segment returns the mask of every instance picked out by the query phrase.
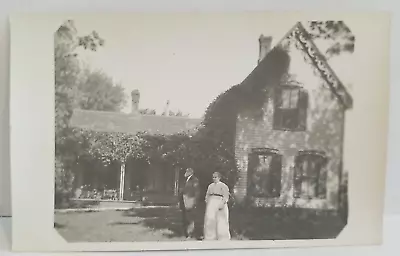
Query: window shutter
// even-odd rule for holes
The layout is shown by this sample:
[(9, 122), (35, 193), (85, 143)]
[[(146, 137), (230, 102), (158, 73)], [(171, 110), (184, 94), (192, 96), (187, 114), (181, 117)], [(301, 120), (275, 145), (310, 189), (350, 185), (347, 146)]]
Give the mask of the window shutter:
[(298, 156), (297, 158), (296, 156), (294, 171), (294, 181), (293, 179), (294, 187), (294, 196), (295, 198), (299, 198), (301, 194), (302, 178), (302, 167), (303, 169), (302, 161), (305, 159), (302, 157)]
[(254, 175), (256, 175), (255, 169), (256, 169), (259, 164), (259, 159), (257, 154), (255, 153), (251, 153), (249, 154), (248, 165), (248, 174), (247, 195), (255, 195), (253, 194), (258, 192), (255, 190)]
[(317, 194), (319, 198), (324, 199), (326, 198), (327, 190), (326, 188), (327, 184), (327, 167), (326, 169), (327, 160), (328, 159), (324, 158), (320, 160), (321, 162), (321, 166), (319, 174), (317, 192)]
[(281, 107), (283, 103), (282, 98), (282, 92), (283, 94), (282, 88), (276, 87), (275, 88), (275, 98), (274, 96), (275, 102), (275, 107), (281, 108), (279, 107)]
[(269, 179), (272, 192), (271, 195), (273, 197), (278, 197), (280, 196), (281, 188), (282, 166), (282, 155), (277, 154), (273, 156), (271, 166), (271, 173)]
[(304, 89), (300, 89), (299, 95), (298, 108), (298, 128), (301, 130), (306, 130), (307, 128), (307, 119), (308, 101), (308, 94), (306, 90)]
[(283, 119), (282, 114), (283, 116), (281, 105), (282, 107), (282, 89), (276, 87), (274, 91), (275, 95), (274, 96), (274, 105), (273, 122), (273, 127), (276, 129), (280, 129), (282, 126), (282, 121)]

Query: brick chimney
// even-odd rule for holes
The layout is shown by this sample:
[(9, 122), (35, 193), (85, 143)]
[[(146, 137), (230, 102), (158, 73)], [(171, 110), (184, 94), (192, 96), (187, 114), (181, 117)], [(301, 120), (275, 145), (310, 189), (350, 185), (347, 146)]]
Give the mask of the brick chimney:
[(164, 108), (164, 111), (162, 115), (169, 116), (169, 110), (170, 102), (168, 99)]
[(131, 105), (131, 114), (135, 114), (135, 115), (139, 114), (139, 106), (140, 94), (139, 90), (136, 89), (131, 92), (131, 100), (132, 98)]
[(264, 36), (262, 33), (259, 38), (259, 56), (258, 63), (265, 57), (270, 50), (271, 50), (272, 38), (271, 36)]

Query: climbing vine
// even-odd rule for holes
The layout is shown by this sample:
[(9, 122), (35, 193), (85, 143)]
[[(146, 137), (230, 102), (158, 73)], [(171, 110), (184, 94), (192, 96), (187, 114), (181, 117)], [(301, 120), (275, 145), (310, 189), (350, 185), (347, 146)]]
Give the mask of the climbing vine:
[(151, 134), (144, 132), (133, 134), (114, 132), (101, 132), (83, 129), (79, 128), (75, 128), (74, 131), (76, 138), (76, 143), (80, 145), (81, 149), (81, 156), (87, 155), (93, 158), (100, 160), (106, 165), (107, 165), (114, 161), (125, 162), (130, 158), (137, 159), (143, 159), (150, 163), (154, 161), (170, 161), (172, 166), (179, 162), (180, 162), (175, 154), (179, 150), (181, 145), (190, 138), (192, 131), (187, 131), (180, 133), (171, 135)]
[(126, 161), (128, 157), (140, 158), (144, 158), (145, 156), (142, 149), (146, 142), (144, 138), (142, 133), (134, 134), (135, 135), (130, 134), (113, 132), (100, 132), (88, 130), (80, 129), (75, 129), (75, 131), (81, 139), (80, 143), (85, 143), (87, 147), (87, 153), (93, 157), (97, 159), (102, 160), (105, 164), (109, 164), (113, 161), (117, 161), (121, 163)]
[[(245, 80), (240, 84), (232, 87), (215, 99), (206, 110), (205, 117), (201, 125), (194, 130), (171, 135), (151, 134), (144, 132), (133, 134), (110, 132), (99, 132), (81, 129), (74, 129), (78, 144), (86, 150), (81, 151), (95, 158), (100, 160), (109, 165), (112, 161), (126, 162), (128, 158), (143, 159), (150, 163), (156, 161), (161, 162), (166, 165), (183, 169), (189, 167), (193, 168), (206, 185), (210, 181), (212, 172), (219, 171), (224, 175), (226, 181), (232, 186), (235, 182), (235, 175), (237, 170), (235, 160), (235, 147), (236, 121), (238, 114), (248, 113), (252, 115), (261, 109), (264, 103), (268, 88), (277, 85), (287, 71), (289, 60), (287, 52), (279, 48), (274, 48), (267, 56)], [(257, 115), (252, 117), (256, 119)]]

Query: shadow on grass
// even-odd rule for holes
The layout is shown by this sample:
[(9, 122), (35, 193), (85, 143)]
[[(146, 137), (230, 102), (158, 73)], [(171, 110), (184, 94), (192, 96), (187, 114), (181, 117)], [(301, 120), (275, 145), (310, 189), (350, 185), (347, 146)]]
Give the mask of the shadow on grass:
[(342, 218), (334, 212), (329, 211), (319, 212), (315, 210), (287, 208), (281, 208), (277, 209), (271, 208), (260, 208), (242, 209), (238, 208), (232, 210), (230, 220), (232, 237), (241, 240), (267, 240), (312, 239), (332, 239), (336, 238), (346, 225)]
[[(138, 217), (142, 220), (139, 223), (151, 229), (160, 230), (169, 230), (171, 233), (164, 235), (169, 238), (178, 237), (184, 237), (181, 211), (176, 207), (167, 207), (161, 208), (155, 207), (157, 208), (134, 208), (125, 212), (123, 215), (126, 217)], [(127, 223), (119, 223), (122, 224), (129, 224)]]
[[(232, 239), (239, 240), (275, 240), (298, 239), (333, 239), (339, 234), (346, 224), (341, 217), (333, 212), (318, 212), (314, 210), (299, 209), (249, 208), (234, 208), (230, 210), (230, 224)], [(126, 222), (114, 223), (114, 225), (134, 225), (140, 224), (154, 230), (169, 230), (170, 232), (164, 236), (170, 238), (183, 236), (181, 213), (179, 209), (174, 206), (169, 208), (146, 208), (132, 209), (122, 214), (126, 217), (130, 217), (139, 218), (138, 222)], [(198, 223), (199, 231), (202, 226), (202, 218), (204, 215), (200, 213)]]
[(142, 221), (140, 220), (131, 220), (133, 221), (128, 221), (122, 222), (124, 221), (118, 221), (110, 223), (110, 225), (114, 226), (125, 225), (136, 225), (141, 224)]
[(66, 227), (65, 225), (57, 223), (58, 222), (54, 222), (54, 228), (58, 229), (62, 229)]

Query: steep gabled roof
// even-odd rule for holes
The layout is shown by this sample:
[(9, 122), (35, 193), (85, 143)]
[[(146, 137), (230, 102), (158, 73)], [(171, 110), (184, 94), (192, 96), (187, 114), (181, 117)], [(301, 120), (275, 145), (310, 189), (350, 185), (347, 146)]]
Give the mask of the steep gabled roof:
[(321, 76), (327, 83), (332, 92), (339, 100), (345, 109), (351, 108), (353, 102), (352, 98), (336, 74), (327, 62), (324, 56), (319, 50), (308, 33), (299, 21), (279, 42), (274, 48), (272, 48), (247, 77), (239, 84), (233, 86), (223, 93), (220, 94), (209, 106), (206, 111), (204, 123), (206, 126), (211, 122), (213, 123), (218, 122), (221, 126), (224, 122), (228, 127), (233, 125), (233, 120), (236, 120), (237, 113), (245, 109), (254, 111), (262, 107), (264, 100), (263, 91), (276, 85), (288, 71), (290, 63), (290, 57), (288, 53), (285, 49), (289, 43), (297, 43), (301, 45), (301, 49), (309, 58), (312, 64), (318, 71)]
[(224, 92), (217, 96), (213, 102), (208, 107), (205, 114), (204, 123), (205, 128), (210, 127), (228, 130), (234, 129), (237, 125), (235, 124), (238, 113), (244, 111), (252, 115), (261, 110), (265, 102), (266, 96), (264, 91), (274, 86), (280, 82), (282, 78), (288, 71), (290, 63), (290, 57), (287, 51), (279, 47), (274, 47), (258, 64), (252, 72), (239, 84), (233, 86)]
[(294, 40), (301, 46), (301, 50), (307, 55), (312, 64), (318, 71), (322, 79), (326, 81), (332, 92), (339, 100), (346, 109), (352, 108), (353, 101), (351, 95), (347, 91), (345, 87), (341, 81), (328, 63), (325, 57), (318, 48), (314, 42), (312, 38), (301, 23), (302, 22), (298, 22), (286, 35), (277, 45), (277, 46), (285, 48), (286, 45)]
[(96, 111), (76, 109), (74, 111), (70, 121), (70, 126), (77, 128), (81, 128), (86, 130), (90, 130), (104, 132), (118, 132), (135, 134), (139, 132), (146, 132), (150, 134), (158, 134), (169, 135), (181, 132), (190, 131), (195, 131), (196, 127), (201, 123), (201, 119), (197, 119), (184, 117), (150, 115), (141, 115), (139, 114), (135, 115), (117, 112)]

